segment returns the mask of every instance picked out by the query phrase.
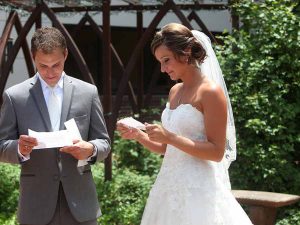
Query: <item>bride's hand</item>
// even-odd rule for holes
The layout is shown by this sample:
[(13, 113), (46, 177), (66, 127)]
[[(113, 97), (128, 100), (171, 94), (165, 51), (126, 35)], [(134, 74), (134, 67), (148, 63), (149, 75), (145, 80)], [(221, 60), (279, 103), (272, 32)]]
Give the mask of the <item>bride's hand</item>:
[(121, 123), (117, 123), (117, 132), (118, 130), (120, 134), (123, 139), (136, 140), (137, 140), (143, 131), (140, 130), (136, 128), (129, 127), (126, 125)]
[(160, 125), (156, 124), (146, 124), (146, 133), (147, 133), (150, 140), (153, 141), (166, 144), (168, 140), (169, 134), (170, 132), (168, 131)]

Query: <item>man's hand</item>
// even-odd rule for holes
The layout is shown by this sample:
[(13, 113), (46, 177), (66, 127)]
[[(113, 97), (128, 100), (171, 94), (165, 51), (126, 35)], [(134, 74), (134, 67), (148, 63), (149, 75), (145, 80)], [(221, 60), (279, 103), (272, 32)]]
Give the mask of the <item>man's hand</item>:
[(79, 160), (83, 160), (87, 159), (92, 155), (94, 151), (94, 147), (91, 143), (84, 141), (80, 140), (82, 141), (75, 140), (73, 145), (71, 146), (67, 146), (60, 149), (61, 152), (64, 152), (70, 154), (75, 158)]
[(32, 151), (33, 147), (38, 145), (36, 138), (31, 137), (27, 135), (20, 135), (18, 143), (20, 153), (25, 156), (28, 156)]

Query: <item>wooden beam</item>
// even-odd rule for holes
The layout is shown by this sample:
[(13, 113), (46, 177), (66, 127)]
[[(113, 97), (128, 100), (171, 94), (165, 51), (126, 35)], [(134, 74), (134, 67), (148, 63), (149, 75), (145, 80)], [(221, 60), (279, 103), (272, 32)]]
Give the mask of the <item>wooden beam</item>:
[(188, 18), (191, 22), (191, 20), (195, 20), (196, 23), (200, 26), (203, 31), (211, 40), (213, 42), (217, 44), (218, 44), (218, 43), (214, 36), (209, 30), (204, 23), (196, 13), (197, 12), (193, 11), (189, 14)]
[[(137, 68), (138, 74), (137, 78), (138, 82), (138, 91), (137, 95), (138, 109), (138, 113), (141, 113), (141, 109), (143, 108), (144, 104), (144, 57), (144, 53), (143, 48), (140, 52), (139, 61), (138, 59)], [(137, 11), (136, 14), (137, 22), (136, 26), (137, 38), (137, 42), (140, 40), (143, 34), (143, 14), (141, 11)]]
[[(23, 27), (18, 36), (15, 42), (13, 47), (9, 53), (8, 56), (7, 60), (5, 64), (2, 69), (3, 69), (2, 72), (0, 82), (0, 93), (2, 94), (4, 90), (6, 83), (11, 67), (13, 64), (18, 52), (20, 48), (23, 44), (24, 39), (25, 40), (28, 33), (33, 24), (40, 13), (41, 13), (42, 7), (37, 7), (30, 16)], [(0, 105), (2, 103), (1, 101)]]
[[(111, 5), (110, 7), (110, 11), (126, 11), (135, 10), (139, 11), (140, 10), (144, 11), (151, 10), (160, 10), (160, 8), (164, 5), (162, 4), (139, 4), (139, 0), (122, 0), (130, 4), (126, 5)], [(226, 4), (207, 4), (200, 2), (196, 2), (193, 4), (189, 3), (185, 4), (176, 4), (179, 9), (182, 10), (187, 10), (191, 9), (196, 10), (204, 9), (209, 10), (217, 10), (228, 9), (228, 5)], [(66, 5), (59, 7), (51, 7), (51, 9), (55, 12), (76, 12), (99, 11), (103, 11), (103, 4), (102, 2), (102, 6), (70, 6)], [(13, 0), (11, 1), (4, 1), (3, 0), (2, 5), (8, 5), (15, 8), (19, 8), (30, 12), (34, 10), (35, 7), (27, 4), (21, 3), (20, 2), (20, 1)]]
[[(155, 10), (159, 10), (163, 6), (161, 5), (135, 5), (132, 4), (128, 5), (113, 5), (110, 7), (110, 11), (142, 11)], [(224, 10), (229, 8), (226, 4), (176, 4), (177, 7), (181, 10), (187, 10), (191, 9), (195, 10), (199, 10), (203, 9), (208, 10)], [(69, 7), (65, 6), (67, 7), (52, 7), (51, 9), (55, 12), (77, 12), (96, 11), (101, 11), (103, 10), (103, 6), (87, 6)]]
[(94, 80), (90, 72), (86, 62), (73, 39), (67, 30), (64, 26), (56, 16), (56, 15), (45, 3), (41, 3), (42, 11), (46, 14), (53, 24), (53, 26), (59, 29), (65, 37), (66, 39), (68, 48), (70, 53), (72, 53), (80, 71), (82, 76), (83, 76), (84, 80), (92, 84), (95, 84)]

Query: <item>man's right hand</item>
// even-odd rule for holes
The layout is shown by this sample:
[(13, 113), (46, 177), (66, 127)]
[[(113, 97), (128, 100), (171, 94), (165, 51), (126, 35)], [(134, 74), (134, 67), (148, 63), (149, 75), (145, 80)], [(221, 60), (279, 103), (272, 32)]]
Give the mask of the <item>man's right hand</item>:
[(25, 156), (29, 155), (32, 151), (33, 147), (38, 145), (36, 138), (31, 137), (27, 135), (20, 135), (20, 137), (18, 143), (20, 153)]

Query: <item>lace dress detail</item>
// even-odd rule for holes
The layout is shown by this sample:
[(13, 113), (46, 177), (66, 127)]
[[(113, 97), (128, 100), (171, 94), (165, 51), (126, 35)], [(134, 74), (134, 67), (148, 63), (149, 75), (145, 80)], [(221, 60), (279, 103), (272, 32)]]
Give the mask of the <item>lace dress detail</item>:
[[(218, 163), (206, 160), (201, 160), (191, 156), (180, 150), (168, 144), (160, 171), (154, 184), (150, 192), (144, 212), (141, 225), (247, 225), (252, 224), (248, 217), (231, 193), (227, 186), (223, 184), (219, 171), (225, 171), (220, 168)], [(187, 137), (194, 140), (206, 140), (204, 122), (202, 113), (189, 104), (180, 105), (174, 110), (170, 109), (168, 103), (162, 114), (162, 122), (164, 127), (168, 130), (179, 135)]]

